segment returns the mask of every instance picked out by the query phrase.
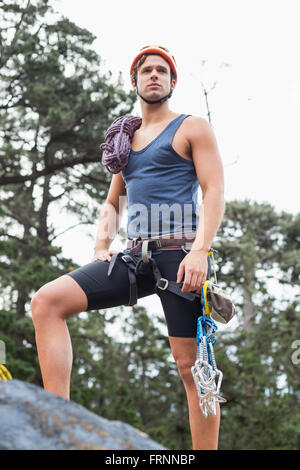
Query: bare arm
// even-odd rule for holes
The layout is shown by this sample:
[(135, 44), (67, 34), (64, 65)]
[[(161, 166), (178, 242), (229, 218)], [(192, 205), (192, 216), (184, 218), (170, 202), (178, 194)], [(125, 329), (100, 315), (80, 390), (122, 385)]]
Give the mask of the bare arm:
[(200, 216), (195, 239), (189, 252), (180, 264), (177, 274), (177, 282), (180, 282), (184, 273), (185, 275), (184, 283), (182, 287), (182, 292), (195, 291), (201, 294), (201, 287), (204, 283), (206, 279), (208, 266), (207, 255), (222, 220), (225, 211), (223, 167), (219, 153), (215, 137), (209, 123), (202, 118), (194, 118), (191, 122), (188, 131), (188, 137), (192, 150), (193, 160), (198, 179), (203, 192), (203, 201), (200, 210)]
[(192, 149), (193, 160), (199, 183), (203, 193), (203, 200), (200, 211), (199, 223), (197, 229), (196, 238), (192, 246), (191, 250), (202, 250), (208, 252), (225, 213), (224, 187), (224, 176), (223, 167), (216, 140), (212, 129), (209, 123), (203, 118), (195, 118), (189, 129), (189, 138)]
[(113, 175), (106, 200), (101, 207), (98, 221), (97, 232), (94, 249), (95, 257), (100, 250), (108, 250), (110, 245), (119, 231), (123, 213), (127, 203), (126, 190), (125, 183), (120, 172)]

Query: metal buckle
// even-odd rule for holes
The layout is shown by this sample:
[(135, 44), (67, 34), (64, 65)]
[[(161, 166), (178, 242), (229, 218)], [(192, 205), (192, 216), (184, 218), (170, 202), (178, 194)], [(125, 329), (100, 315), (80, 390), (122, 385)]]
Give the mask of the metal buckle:
[(150, 249), (148, 252), (148, 245), (150, 242), (150, 240), (144, 240), (142, 243), (142, 259), (144, 263), (148, 263), (149, 261), (149, 257), (150, 259), (152, 255), (152, 251)]
[(131, 260), (131, 257), (127, 254), (124, 255), (120, 258), (126, 263)]
[(165, 282), (164, 286), (163, 287), (158, 284), (158, 287), (162, 290), (166, 290), (168, 286), (168, 280), (164, 278), (162, 278), (159, 280), (159, 284), (161, 281)]
[(138, 237), (136, 237), (132, 239), (132, 244), (131, 248), (134, 248), (138, 243), (138, 242), (142, 240), (140, 236)]

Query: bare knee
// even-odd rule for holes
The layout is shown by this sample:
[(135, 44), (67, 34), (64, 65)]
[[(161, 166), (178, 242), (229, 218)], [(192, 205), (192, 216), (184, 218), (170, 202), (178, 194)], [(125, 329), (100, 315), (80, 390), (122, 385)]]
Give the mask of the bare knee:
[(46, 284), (37, 291), (32, 298), (30, 306), (31, 307), (32, 317), (33, 323), (36, 323), (41, 320), (45, 320), (49, 315), (51, 311), (51, 315), (55, 314), (55, 313), (59, 314), (60, 313), (55, 299), (52, 292), (49, 291)]
[(40, 320), (48, 319), (54, 316), (65, 319), (70, 315), (81, 312), (86, 310), (88, 306), (87, 297), (79, 285), (68, 275), (64, 275), (59, 278), (44, 285), (36, 292), (31, 301), (32, 318), (34, 323)]
[(196, 338), (192, 338), (188, 337), (187, 338), (173, 337), (170, 336), (169, 339), (172, 353), (177, 365), (179, 373), (185, 387), (188, 388), (192, 386), (194, 387), (194, 382), (192, 374), (191, 369), (195, 362), (197, 349), (197, 345)]
[(193, 360), (189, 360), (189, 358), (177, 358), (176, 361), (179, 373), (183, 383), (186, 387), (190, 386), (194, 386), (194, 382), (193, 377), (191, 371), (192, 366), (193, 366), (195, 361)]

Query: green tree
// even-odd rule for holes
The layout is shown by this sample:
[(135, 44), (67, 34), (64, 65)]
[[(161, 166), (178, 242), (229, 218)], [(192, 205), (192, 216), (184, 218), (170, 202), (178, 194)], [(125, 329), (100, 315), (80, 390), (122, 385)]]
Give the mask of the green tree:
[[(29, 312), (29, 301), (32, 293), (45, 283), (76, 267), (73, 259), (66, 259), (55, 244), (60, 229), (51, 215), (58, 212), (74, 216), (77, 224), (94, 224), (100, 205), (106, 196), (110, 176), (100, 163), (99, 145), (103, 140), (105, 130), (114, 118), (131, 111), (136, 95), (123, 92), (121, 76), (116, 83), (111, 83), (111, 74), (102, 75), (100, 57), (92, 49), (94, 35), (54, 13), (48, 1), (26, 1), (0, 0), (3, 16), (0, 29), (0, 71), (1, 75), (0, 104), (0, 337), (6, 344), (8, 367), (15, 377), (41, 385), (33, 328)], [(292, 361), (292, 343), (298, 339), (299, 309), (299, 238), (300, 216), (277, 212), (270, 204), (245, 201), (227, 201), (226, 213), (215, 241), (218, 282), (232, 294), (237, 310), (236, 318), (223, 330), (218, 331), (215, 348), (217, 363), (224, 374), (222, 392), (229, 402), (222, 406), (220, 445), (221, 449), (298, 449), (300, 444), (299, 417), (299, 366)], [(141, 429), (170, 449), (191, 449), (185, 392), (172, 357), (167, 339), (142, 307), (136, 306), (126, 311), (122, 308), (77, 315), (68, 320), (74, 351), (71, 395), (74, 400), (108, 419), (121, 419)], [(122, 337), (114, 337), (109, 327), (116, 324)]]
[(75, 215), (77, 224), (94, 224), (100, 205), (104, 200), (110, 180), (110, 175), (100, 163), (99, 144), (104, 140), (104, 133), (111, 121), (120, 114), (125, 114), (131, 110), (136, 96), (123, 92), (121, 75), (116, 83), (112, 83), (111, 73), (102, 74), (101, 59), (92, 49), (94, 35), (55, 13), (47, 0), (23, 1), (2, 0), (0, 4), (2, 14), (0, 30), (0, 72), (1, 76), (0, 103), (0, 238), (1, 334), (7, 343), (8, 361), (16, 377), (42, 384), (38, 370), (33, 328), (29, 310), (31, 295), (47, 282), (72, 269), (77, 267), (73, 260), (62, 257), (61, 248), (55, 245), (60, 229), (53, 221), (53, 214), (57, 213)]
[(121, 76), (116, 84), (110, 83), (111, 74), (102, 75), (100, 57), (90, 48), (95, 38), (92, 34), (54, 12), (47, 1), (22, 2), (0, 1), (4, 16), (0, 29), (1, 49), (1, 72), (0, 142), (0, 168), (1, 222), (0, 229), (1, 251), (0, 276), (2, 287), (17, 293), (16, 308), (18, 317), (24, 316), (30, 292), (74, 266), (72, 260), (62, 258), (60, 248), (53, 246), (59, 234), (50, 217), (53, 213), (76, 214), (78, 224), (94, 224), (101, 203), (105, 199), (111, 176), (100, 163), (99, 144), (104, 140), (104, 132), (115, 117), (131, 110), (135, 97), (133, 93), (126, 94), (123, 90)]
[[(271, 205), (254, 203), (247, 201), (233, 201), (227, 205), (226, 214), (219, 232), (216, 247), (218, 251), (219, 281), (231, 291), (237, 306), (237, 326), (231, 334), (228, 330), (221, 334), (217, 358), (220, 362), (219, 367), (224, 369), (224, 394), (228, 399), (229, 405), (224, 406), (221, 445), (226, 448), (239, 449), (262, 449), (295, 447), (299, 444), (299, 433), (290, 434), (291, 440), (287, 441), (282, 432), (282, 426), (288, 428), (295, 418), (296, 390), (296, 377), (299, 373), (290, 360), (292, 340), (297, 337), (296, 326), (299, 319), (295, 301), (299, 291), (295, 281), (299, 266), (299, 239), (296, 228), (299, 224), (299, 216), (284, 213), (278, 214)], [(224, 361), (224, 350), (227, 356)]]

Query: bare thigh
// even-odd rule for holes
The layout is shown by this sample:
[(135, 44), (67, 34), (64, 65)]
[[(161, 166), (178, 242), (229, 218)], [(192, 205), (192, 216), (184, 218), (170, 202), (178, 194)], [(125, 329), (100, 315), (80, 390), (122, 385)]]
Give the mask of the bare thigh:
[(62, 276), (42, 286), (36, 293), (32, 300), (32, 309), (33, 315), (35, 310), (48, 309), (54, 309), (60, 313), (64, 318), (74, 314), (86, 311), (88, 302), (87, 297), (83, 290), (74, 279), (67, 275), (62, 275)]

